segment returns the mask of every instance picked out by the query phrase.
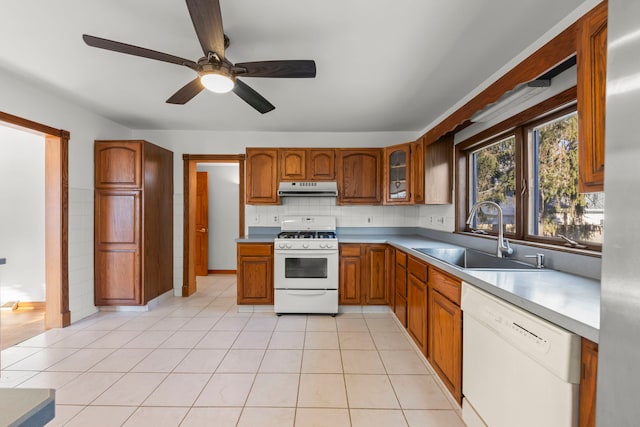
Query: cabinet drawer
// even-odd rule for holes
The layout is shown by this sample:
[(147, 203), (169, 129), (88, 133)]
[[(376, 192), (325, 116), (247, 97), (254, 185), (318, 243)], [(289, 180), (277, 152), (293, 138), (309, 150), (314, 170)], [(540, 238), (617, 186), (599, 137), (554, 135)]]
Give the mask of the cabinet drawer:
[(421, 261), (409, 255), (408, 262), (408, 269), (409, 273), (419, 279), (420, 281), (425, 282), (427, 281), (427, 265)]
[(341, 244), (339, 247), (341, 256), (353, 256), (357, 257), (361, 255), (361, 248), (360, 244)]
[(460, 305), (461, 281), (433, 267), (429, 267), (429, 285), (435, 290), (436, 290), (456, 304)]
[(262, 255), (264, 256), (268, 256), (272, 255), (273, 248), (273, 244), (242, 243), (244, 244), (238, 244), (237, 247), (238, 255), (247, 255), (251, 256), (254, 255), (258, 256)]
[(396, 250), (395, 253), (395, 264), (406, 268), (407, 262), (407, 257), (406, 253)]

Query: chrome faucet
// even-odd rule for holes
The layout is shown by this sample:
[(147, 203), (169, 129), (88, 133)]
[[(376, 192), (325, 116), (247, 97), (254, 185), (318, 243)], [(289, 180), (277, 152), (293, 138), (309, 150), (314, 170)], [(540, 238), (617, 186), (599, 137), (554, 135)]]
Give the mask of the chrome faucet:
[(469, 226), (471, 225), (473, 218), (480, 206), (484, 205), (488, 205), (493, 207), (497, 209), (498, 213), (498, 232), (497, 243), (496, 256), (501, 259), (506, 253), (506, 256), (513, 254), (513, 250), (510, 246), (508, 240), (504, 238), (503, 219), (503, 212), (501, 208), (497, 203), (490, 201), (482, 201), (475, 204), (471, 209), (468, 217), (465, 223)]

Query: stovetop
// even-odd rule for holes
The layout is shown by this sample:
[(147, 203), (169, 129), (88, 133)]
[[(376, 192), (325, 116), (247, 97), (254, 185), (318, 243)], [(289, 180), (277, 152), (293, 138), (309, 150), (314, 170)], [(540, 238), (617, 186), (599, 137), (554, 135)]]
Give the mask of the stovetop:
[(280, 239), (336, 239), (336, 233), (333, 231), (284, 231), (279, 233), (277, 237)]

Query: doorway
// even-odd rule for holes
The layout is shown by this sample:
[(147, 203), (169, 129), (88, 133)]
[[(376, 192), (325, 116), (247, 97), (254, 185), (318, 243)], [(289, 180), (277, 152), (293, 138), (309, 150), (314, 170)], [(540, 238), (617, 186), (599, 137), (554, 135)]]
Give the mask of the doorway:
[[(0, 124), (44, 137), (44, 209), (45, 213), (44, 224), (44, 281), (45, 285), (44, 294), (45, 301), (44, 318), (45, 329), (62, 327), (70, 325), (69, 297), (68, 288), (68, 144), (70, 136), (69, 132), (51, 127), (6, 113), (0, 111)], [(7, 263), (11, 262), (10, 258)]]
[[(204, 228), (208, 231), (209, 227), (202, 227), (202, 218), (198, 219), (198, 201), (202, 201), (202, 195), (199, 196), (197, 190), (198, 170), (205, 171), (208, 165), (219, 164), (230, 164), (237, 165), (238, 205), (238, 237), (244, 237), (244, 219), (245, 215), (244, 208), (244, 155), (195, 155), (183, 154), (184, 168), (184, 200), (183, 235), (184, 242), (183, 249), (184, 253), (183, 260), (183, 278), (182, 295), (186, 297), (196, 292), (196, 262), (203, 263), (195, 256), (198, 252), (197, 247), (203, 240), (203, 233), (198, 231)], [(231, 270), (219, 269), (208, 269), (207, 273), (231, 273)], [(219, 217), (223, 214), (214, 210), (212, 214)], [(209, 179), (209, 186), (214, 187)], [(227, 203), (235, 203), (231, 199)]]

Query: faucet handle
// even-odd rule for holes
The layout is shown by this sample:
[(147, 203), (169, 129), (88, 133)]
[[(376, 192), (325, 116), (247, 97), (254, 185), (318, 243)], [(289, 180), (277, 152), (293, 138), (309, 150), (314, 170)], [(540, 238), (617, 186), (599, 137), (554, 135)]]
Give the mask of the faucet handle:
[(541, 253), (537, 253), (534, 255), (525, 255), (525, 258), (535, 258), (536, 260), (536, 268), (540, 269), (544, 268), (544, 259), (545, 255)]
[(513, 248), (510, 246), (509, 241), (508, 239), (504, 238), (504, 243), (505, 247), (504, 252), (506, 252), (507, 255), (512, 255), (514, 252)]

